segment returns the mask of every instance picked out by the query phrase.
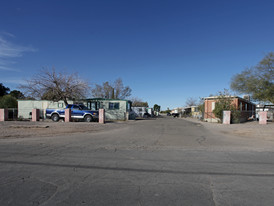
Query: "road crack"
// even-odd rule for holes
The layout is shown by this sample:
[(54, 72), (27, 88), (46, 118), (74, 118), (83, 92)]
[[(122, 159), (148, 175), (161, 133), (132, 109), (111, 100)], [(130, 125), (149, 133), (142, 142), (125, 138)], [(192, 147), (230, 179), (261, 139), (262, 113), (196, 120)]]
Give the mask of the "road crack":
[(200, 145), (204, 145), (202, 144), (206, 141), (206, 137), (202, 136), (196, 139), (196, 140)]
[(214, 187), (211, 176), (209, 176), (209, 187), (211, 192), (212, 200), (215, 206), (217, 206), (216, 200), (216, 196), (214, 190), (214, 188), (212, 187)]
[(142, 206), (141, 195), (141, 186), (138, 186), (138, 190), (137, 194), (138, 198), (138, 205), (141, 206)]

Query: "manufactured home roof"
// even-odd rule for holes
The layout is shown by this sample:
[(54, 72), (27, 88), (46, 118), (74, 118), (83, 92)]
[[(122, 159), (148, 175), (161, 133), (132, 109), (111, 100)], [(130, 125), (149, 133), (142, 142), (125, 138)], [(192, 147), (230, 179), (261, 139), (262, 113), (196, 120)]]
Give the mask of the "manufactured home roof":
[(130, 100), (120, 99), (114, 99), (100, 98), (90, 98), (88, 99), (84, 99), (87, 100), (97, 100), (101, 101), (99, 100), (108, 101), (125, 101), (132, 102)]
[(212, 96), (210, 97), (205, 97), (202, 99), (206, 100), (215, 99), (219, 99), (223, 97), (228, 98), (237, 98), (248, 103), (250, 103), (255, 105), (257, 105), (248, 100), (240, 97), (238, 96)]

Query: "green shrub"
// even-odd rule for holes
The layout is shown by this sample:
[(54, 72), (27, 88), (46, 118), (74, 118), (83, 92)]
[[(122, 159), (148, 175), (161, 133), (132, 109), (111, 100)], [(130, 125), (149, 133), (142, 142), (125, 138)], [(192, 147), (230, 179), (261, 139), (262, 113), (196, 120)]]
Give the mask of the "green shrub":
[(240, 118), (237, 108), (232, 104), (233, 98), (226, 89), (222, 92), (219, 92), (218, 99), (215, 104), (215, 108), (213, 111), (214, 115), (218, 118), (219, 118), (222, 123), (223, 117), (223, 111), (231, 111), (232, 119), (233, 117), (235, 121)]
[(16, 98), (15, 98), (10, 95), (6, 95), (0, 98), (0, 108), (17, 108), (18, 106), (18, 104)]
[(231, 111), (231, 117), (232, 123), (240, 123), (241, 111), (234, 109)]

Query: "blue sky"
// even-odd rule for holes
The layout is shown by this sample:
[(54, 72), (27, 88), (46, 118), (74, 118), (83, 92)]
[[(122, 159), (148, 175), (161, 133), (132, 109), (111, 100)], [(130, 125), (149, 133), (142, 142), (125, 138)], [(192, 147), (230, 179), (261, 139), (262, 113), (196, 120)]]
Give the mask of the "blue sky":
[(123, 0), (101, 1), (84, 0), (80, 1), (64, 0), (12, 0), (6, 1), (2, 0), (0, 8), (0, 82), (12, 89), (17, 89), (19, 83), (35, 74), (43, 67), (54, 67), (58, 70), (70, 72), (77, 72), (81, 77), (90, 81), (92, 85), (114, 80), (121, 77), (125, 85), (132, 87), (132, 96), (137, 97), (149, 102), (150, 106), (158, 103), (164, 109), (184, 106), (187, 98), (191, 97), (196, 98), (208, 96), (229, 87), (231, 77), (247, 67), (254, 66), (269, 52), (274, 51), (274, 0), (264, 0), (214, 0), (182, 0), (178, 1), (144, 0)]

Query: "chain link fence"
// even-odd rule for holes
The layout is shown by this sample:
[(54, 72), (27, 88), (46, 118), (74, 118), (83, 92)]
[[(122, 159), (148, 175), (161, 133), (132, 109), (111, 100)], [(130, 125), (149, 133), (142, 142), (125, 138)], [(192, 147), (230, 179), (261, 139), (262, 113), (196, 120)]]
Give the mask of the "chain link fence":
[[(26, 120), (31, 120), (32, 118), (32, 109), (20, 109), (20, 111), (16, 108), (9, 108), (8, 111), (8, 119), (9, 121)], [(41, 109), (39, 110), (40, 114), (40, 120), (44, 120), (46, 119), (45, 110), (43, 109)]]
[(12, 121), (13, 120), (18, 120), (18, 109), (16, 108), (9, 108), (8, 111), (8, 120)]

